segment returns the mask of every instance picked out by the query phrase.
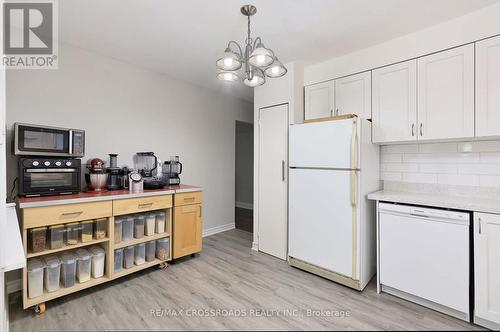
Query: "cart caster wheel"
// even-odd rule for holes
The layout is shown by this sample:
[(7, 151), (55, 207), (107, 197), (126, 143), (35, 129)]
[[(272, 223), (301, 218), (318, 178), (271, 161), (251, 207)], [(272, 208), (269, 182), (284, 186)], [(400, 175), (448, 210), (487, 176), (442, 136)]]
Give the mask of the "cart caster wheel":
[(40, 315), (44, 313), (46, 309), (45, 303), (42, 303), (34, 306), (34, 310), (36, 314)]
[(159, 267), (164, 270), (167, 269), (168, 265), (166, 262), (164, 262), (160, 264)]

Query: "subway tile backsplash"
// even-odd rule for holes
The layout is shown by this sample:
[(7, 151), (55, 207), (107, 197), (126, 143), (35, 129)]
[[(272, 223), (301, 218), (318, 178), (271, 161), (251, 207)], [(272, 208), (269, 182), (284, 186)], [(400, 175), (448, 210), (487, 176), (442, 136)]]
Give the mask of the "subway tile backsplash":
[(500, 188), (500, 140), (491, 141), (448, 143), (438, 143), (391, 145), (381, 147), (381, 179), (385, 181), (399, 181), (411, 183), (436, 184), (466, 186), (491, 187)]

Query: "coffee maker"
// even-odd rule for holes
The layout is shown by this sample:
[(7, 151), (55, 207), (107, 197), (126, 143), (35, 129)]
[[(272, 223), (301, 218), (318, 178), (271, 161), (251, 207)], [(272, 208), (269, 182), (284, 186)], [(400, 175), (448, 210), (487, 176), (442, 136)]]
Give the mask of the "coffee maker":
[(163, 170), (163, 176), (167, 185), (179, 185), (180, 183), (180, 179), (179, 175), (182, 173), (182, 164), (179, 160), (179, 156), (172, 156), (169, 161), (165, 161), (164, 163)]
[(153, 152), (137, 152), (135, 160), (135, 169), (142, 175), (144, 183), (144, 189), (162, 189), (166, 184), (162, 178), (162, 169), (161, 160), (160, 162)]
[(117, 166), (117, 158), (118, 154), (109, 154), (110, 160), (109, 166), (106, 170), (107, 174), (108, 172), (107, 186), (106, 186), (108, 190), (117, 190), (122, 189), (122, 172), (121, 168)]

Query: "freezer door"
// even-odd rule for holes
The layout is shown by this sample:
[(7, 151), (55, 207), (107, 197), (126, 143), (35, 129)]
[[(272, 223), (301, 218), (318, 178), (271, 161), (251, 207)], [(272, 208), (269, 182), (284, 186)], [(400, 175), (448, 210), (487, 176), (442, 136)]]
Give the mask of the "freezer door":
[(289, 135), (289, 163), (290, 167), (333, 168), (338, 169), (346, 169), (357, 168), (358, 141), (357, 138), (357, 119), (350, 118), (341, 120), (309, 123), (294, 125), (290, 126)]
[(353, 274), (353, 208), (351, 204), (351, 197), (352, 176), (351, 171), (317, 169), (290, 169), (289, 178), (289, 256), (293, 257), (352, 278)]

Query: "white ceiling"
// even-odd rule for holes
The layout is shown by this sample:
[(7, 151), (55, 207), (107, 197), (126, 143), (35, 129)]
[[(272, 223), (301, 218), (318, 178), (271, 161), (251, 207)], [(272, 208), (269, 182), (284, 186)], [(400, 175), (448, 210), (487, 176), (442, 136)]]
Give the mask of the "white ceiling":
[(241, 84), (217, 81), (215, 62), (221, 55), (230, 39), (243, 43), (246, 32), (246, 18), (238, 12), (241, 5), (251, 3), (257, 7), (257, 13), (252, 19), (253, 36), (261, 36), (266, 46), (272, 48), (283, 62), (298, 60), (313, 63), (371, 46), (470, 12), (500, 0), (250, 0), (70, 0), (59, 1), (59, 12), (60, 38), (67, 43), (163, 73), (172, 77), (217, 90), (248, 100), (253, 100), (253, 90)]

